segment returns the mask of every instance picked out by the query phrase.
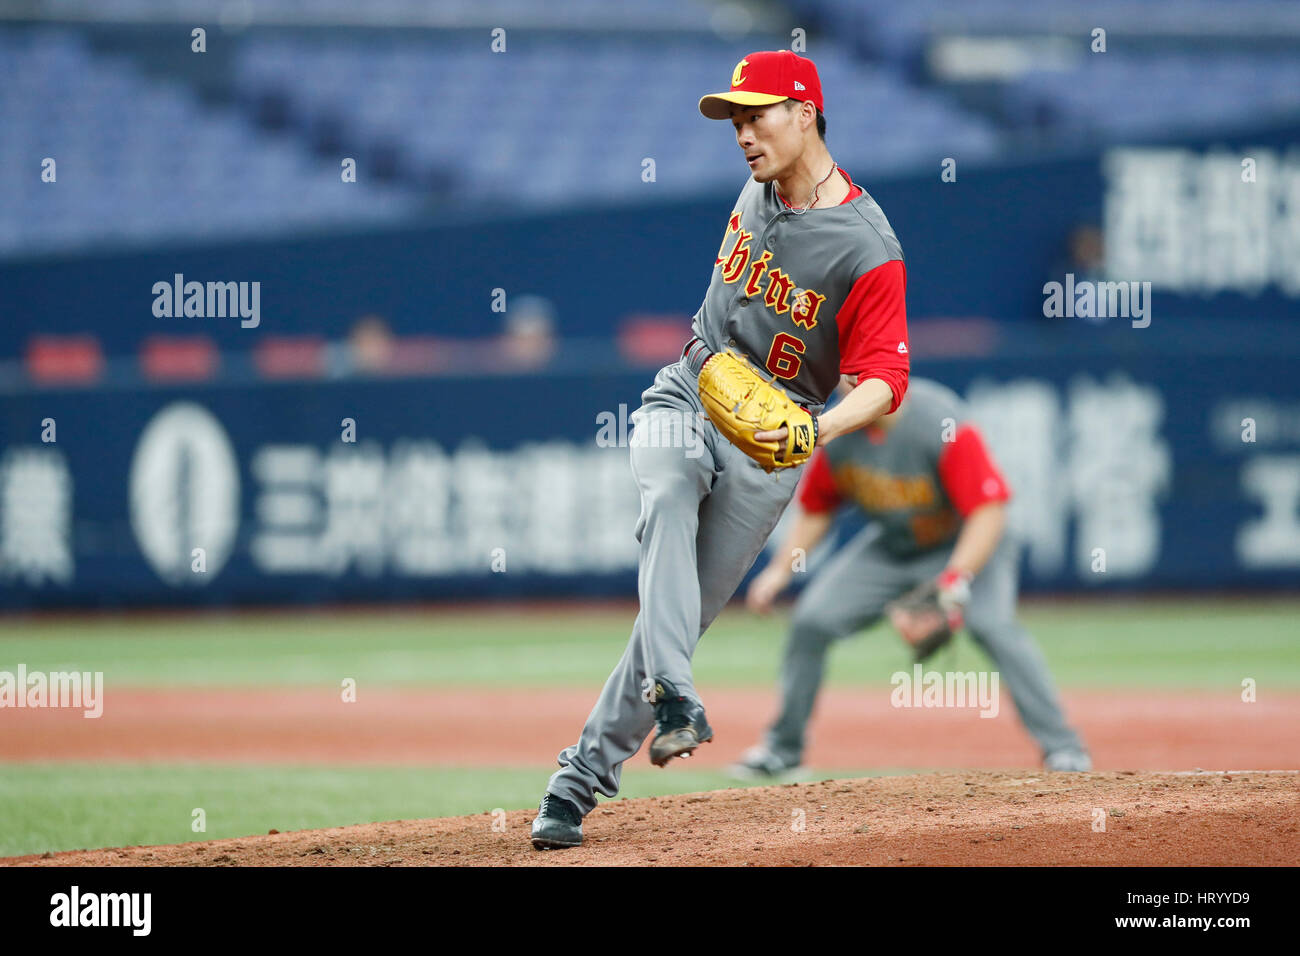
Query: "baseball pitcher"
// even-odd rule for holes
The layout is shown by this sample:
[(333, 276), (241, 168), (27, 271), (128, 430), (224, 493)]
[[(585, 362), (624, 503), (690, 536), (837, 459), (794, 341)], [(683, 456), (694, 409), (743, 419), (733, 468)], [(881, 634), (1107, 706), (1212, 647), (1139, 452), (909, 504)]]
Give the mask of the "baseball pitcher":
[[(909, 365), (904, 297), (905, 275), (901, 247), (881, 208), (836, 165), (826, 147), (822, 89), (813, 62), (788, 51), (751, 53), (735, 65), (728, 91), (704, 96), (698, 106), (706, 118), (730, 121), (751, 174), (728, 217), (708, 288), (680, 361), (661, 370), (632, 417), (631, 465), (642, 503), (638, 522), (640, 606), (626, 650), (602, 690), (576, 744), (562, 750), (530, 833), (536, 849), (575, 847), (582, 843), (582, 818), (596, 806), (596, 794), (617, 795), (622, 765), (653, 732), (648, 756), (656, 767), (690, 753), (714, 736), (692, 680), (691, 660), (700, 637), (738, 587), (794, 493), (800, 468), (814, 451), (898, 408), (907, 388)], [(856, 386), (836, 407), (823, 413), (823, 405), (843, 375)], [(657, 440), (637, 441), (643, 429)]]
[(1084, 771), (1092, 766), (1077, 731), (1067, 726), (1041, 652), (1016, 619), (1018, 549), (1003, 533), (1005, 504), (1011, 494), (977, 427), (969, 421), (959, 396), (936, 382), (917, 377), (900, 407), (871, 426), (818, 451), (809, 464), (799, 494), (800, 511), (776, 556), (750, 586), (746, 603), (764, 614), (792, 578), (792, 555), (808, 553), (825, 537), (841, 504), (853, 504), (873, 519), (816, 574), (795, 605), (782, 666), (780, 713), (761, 744), (749, 750), (731, 772), (742, 779), (788, 779), (797, 775), (805, 747), (806, 729), (822, 679), (826, 654), (832, 642), (864, 630), (886, 615), (923, 661), (964, 625), (992, 660), (1011, 695), (1024, 726), (1039, 743), (1048, 769)]
[[(733, 69), (730, 89), (698, 100), (707, 118), (730, 121), (751, 175), (728, 217), (709, 286), (680, 361), (660, 370), (633, 416), (632, 471), (641, 495), (639, 609), (626, 650), (601, 692), (576, 744), (563, 750), (531, 829), (537, 849), (575, 847), (582, 842), (582, 819), (595, 807), (595, 792), (616, 796), (622, 765), (650, 735), (650, 762), (659, 767), (713, 739), (689, 666), (699, 638), (736, 590), (794, 493), (801, 465), (812, 453), (897, 407), (907, 389), (906, 277), (900, 244), (879, 206), (831, 158), (826, 146), (822, 88), (813, 62), (788, 51), (750, 53)], [(848, 397), (823, 415), (823, 405), (844, 375), (855, 385)], [(642, 430), (657, 440), (637, 442)]]

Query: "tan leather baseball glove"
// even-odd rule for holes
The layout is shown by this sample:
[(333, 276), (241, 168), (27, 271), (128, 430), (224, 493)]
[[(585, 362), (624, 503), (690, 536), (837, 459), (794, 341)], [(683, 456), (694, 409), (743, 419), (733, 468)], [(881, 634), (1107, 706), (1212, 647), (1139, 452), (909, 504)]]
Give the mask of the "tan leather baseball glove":
[[(698, 392), (703, 405), (713, 423), (726, 438), (768, 472), (801, 464), (809, 458), (816, 444), (817, 426), (815, 417), (795, 402), (780, 388), (764, 377), (743, 357), (733, 352), (726, 351), (713, 354), (701, 369), (698, 380)], [(754, 436), (758, 432), (779, 430), (784, 427), (788, 430), (784, 441), (757, 441)]]

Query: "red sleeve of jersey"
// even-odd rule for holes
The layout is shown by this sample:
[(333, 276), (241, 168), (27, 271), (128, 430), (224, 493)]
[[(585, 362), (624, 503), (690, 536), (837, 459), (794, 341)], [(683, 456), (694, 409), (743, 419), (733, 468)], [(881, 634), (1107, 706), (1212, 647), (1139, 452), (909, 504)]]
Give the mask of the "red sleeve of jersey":
[(1010, 490), (992, 458), (978, 429), (972, 424), (963, 424), (956, 432), (953, 441), (945, 444), (938, 461), (938, 475), (947, 495), (961, 516), (966, 517), (978, 507), (989, 502), (1010, 500)]
[(799, 502), (804, 511), (811, 513), (820, 513), (832, 510), (840, 504), (842, 500), (834, 481), (825, 450), (816, 450), (813, 455), (802, 478), (799, 490)]
[(893, 398), (889, 410), (884, 414), (890, 414), (897, 410), (906, 392), (909, 379), (908, 369), (875, 368), (860, 375), (859, 382), (872, 378), (883, 380), (890, 388), (893, 394)]
[(889, 412), (895, 411), (905, 395), (910, 364), (905, 305), (906, 270), (902, 260), (890, 260), (866, 273), (857, 280), (836, 316), (841, 360), (840, 373), (857, 376), (859, 382), (869, 378), (880, 378), (890, 385), (894, 398)]

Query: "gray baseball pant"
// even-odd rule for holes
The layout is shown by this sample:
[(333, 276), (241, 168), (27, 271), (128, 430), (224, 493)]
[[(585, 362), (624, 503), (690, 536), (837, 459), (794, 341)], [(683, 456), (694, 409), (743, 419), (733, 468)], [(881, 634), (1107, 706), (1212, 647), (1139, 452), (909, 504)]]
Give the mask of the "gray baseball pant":
[(654, 707), (643, 698), (643, 682), (650, 678), (667, 678), (685, 696), (696, 698), (690, 663), (700, 637), (731, 597), (760, 552), (794, 492), (802, 468), (781, 469), (769, 475), (715, 430), (696, 393), (698, 366), (683, 362), (661, 369), (632, 418), (631, 465), (640, 492), (641, 510), (635, 533), (640, 545), (638, 585), (640, 606), (626, 650), (605, 685), (576, 743), (558, 754), (560, 769), (550, 779), (547, 790), (576, 804), (585, 815), (595, 808), (597, 791), (611, 798), (618, 793), (622, 764), (639, 750), (654, 725)]
[[(862, 631), (878, 621), (888, 602), (924, 581), (935, 578), (946, 566), (951, 550), (946, 548), (908, 559), (895, 557), (879, 546), (877, 529), (869, 525), (848, 542), (809, 583), (796, 602), (782, 665), (782, 702), (780, 715), (766, 735), (765, 746), (777, 756), (792, 765), (800, 762), (805, 745), (805, 731), (823, 678), (826, 655), (832, 642)], [(1042, 653), (1015, 617), (1018, 588), (1018, 546), (1006, 537), (972, 583), (971, 598), (963, 616), (969, 633), (989, 656), (1013, 700), (1023, 724), (1047, 754), (1059, 749), (1084, 749), (1078, 733), (1067, 725)]]

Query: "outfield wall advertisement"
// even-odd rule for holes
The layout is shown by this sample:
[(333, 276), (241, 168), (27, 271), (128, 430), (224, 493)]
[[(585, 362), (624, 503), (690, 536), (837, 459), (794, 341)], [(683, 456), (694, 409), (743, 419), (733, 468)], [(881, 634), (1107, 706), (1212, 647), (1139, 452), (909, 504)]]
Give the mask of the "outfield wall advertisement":
[[(628, 442), (637, 439), (626, 421), (651, 373), (517, 376), (494, 381), (442, 378), (336, 383), (47, 391), (0, 398), (0, 607), (194, 605), (347, 600), (615, 595), (635, 594), (637, 495), (628, 464)], [(926, 363), (917, 371), (948, 383), (967, 397), (1015, 491), (1010, 527), (1023, 544), (1026, 589), (1292, 587), (1300, 578), (1300, 389), (1294, 357), (1281, 354), (1225, 364), (1215, 357), (957, 360)]]

